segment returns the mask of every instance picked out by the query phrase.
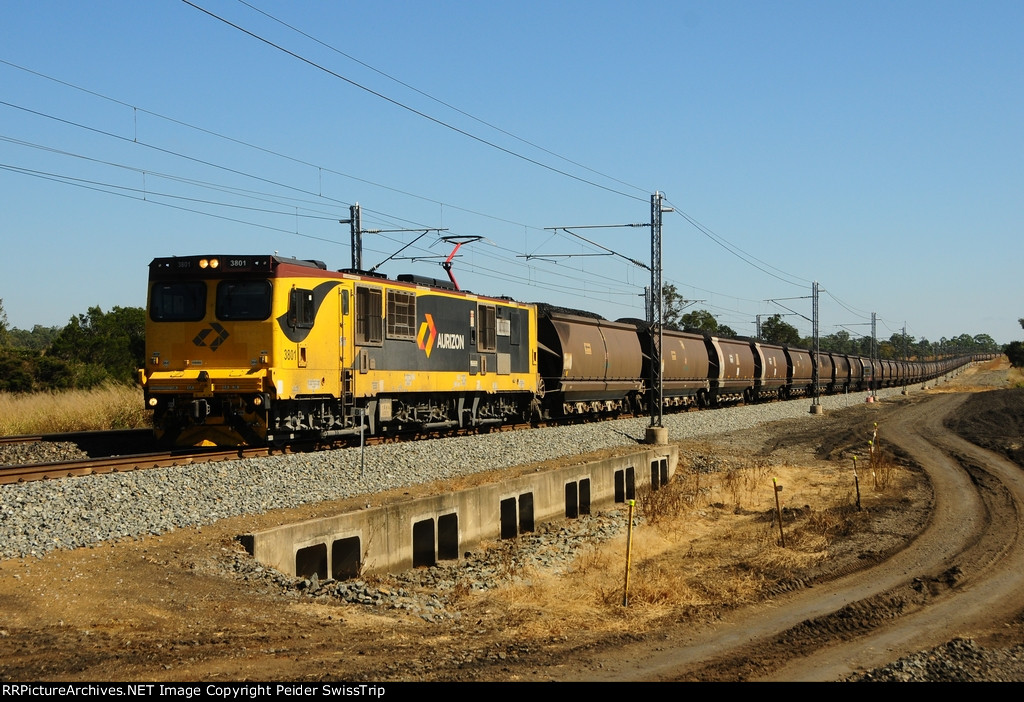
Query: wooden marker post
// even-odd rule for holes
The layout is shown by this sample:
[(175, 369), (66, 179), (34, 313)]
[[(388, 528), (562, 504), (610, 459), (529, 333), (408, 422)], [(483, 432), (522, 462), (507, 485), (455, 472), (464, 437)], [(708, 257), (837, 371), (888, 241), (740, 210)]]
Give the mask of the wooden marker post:
[(856, 495), (856, 502), (857, 510), (861, 512), (861, 501), (859, 487), (859, 479), (857, 471), (857, 456), (853, 456), (854, 469), (854, 475)]
[(782, 491), (783, 487), (777, 483), (777, 479), (773, 477), (773, 484), (775, 496), (776, 510), (779, 526), (781, 547), (786, 548), (782, 521), (782, 517), (779, 494)]

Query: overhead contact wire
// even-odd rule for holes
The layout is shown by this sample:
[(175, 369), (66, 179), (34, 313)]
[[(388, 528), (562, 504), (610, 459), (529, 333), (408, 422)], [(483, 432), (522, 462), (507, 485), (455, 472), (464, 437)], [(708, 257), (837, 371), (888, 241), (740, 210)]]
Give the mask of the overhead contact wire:
[(650, 191), (587, 166), (530, 141), (459, 108), (389, 74), (345, 52), (253, 5), (245, 0), (237, 1), (275, 22), (328, 49), (426, 98), (470, 119), (533, 148), (599, 176), (644, 193)]
[(231, 27), (269, 46), (372, 95), (420, 117), (501, 152), (555, 173), (590, 186), (637, 201), (646, 202), (645, 199), (595, 182), (541, 162), (492, 142), (400, 102), (338, 73), (224, 18), (188, 0), (181, 0), (186, 4)]

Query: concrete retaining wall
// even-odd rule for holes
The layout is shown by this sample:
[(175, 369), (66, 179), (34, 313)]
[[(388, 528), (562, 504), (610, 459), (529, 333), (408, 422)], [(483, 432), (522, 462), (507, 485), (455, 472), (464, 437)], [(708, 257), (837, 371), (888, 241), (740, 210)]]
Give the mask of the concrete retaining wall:
[(532, 531), (536, 523), (574, 517), (630, 500), (639, 486), (667, 484), (675, 468), (679, 451), (673, 446), (656, 446), (630, 454), (523, 476), (499, 483), (320, 518), (240, 536), (247, 550), (260, 562), (292, 576), (344, 579), (376, 571), (399, 571), (444, 560), (453, 560), (474, 549), (480, 541), (514, 537), (523, 532)]

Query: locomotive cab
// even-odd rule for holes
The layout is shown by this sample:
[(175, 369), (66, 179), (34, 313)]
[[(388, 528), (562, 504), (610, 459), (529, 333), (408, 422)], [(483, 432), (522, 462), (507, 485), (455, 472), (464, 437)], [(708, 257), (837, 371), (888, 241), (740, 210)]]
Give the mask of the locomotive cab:
[[(147, 407), (153, 410), (157, 437), (168, 443), (186, 445), (235, 445), (263, 443), (267, 438), (268, 410), (282, 393), (289, 366), (326, 367), (328, 361), (307, 350), (301, 342), (303, 327), (310, 327), (316, 294), (285, 283), (279, 278), (284, 269), (298, 269), (309, 274), (324, 269), (321, 263), (264, 256), (163, 257), (151, 263), (147, 310), (146, 366), (140, 372)], [(286, 333), (274, 333), (277, 327)]]

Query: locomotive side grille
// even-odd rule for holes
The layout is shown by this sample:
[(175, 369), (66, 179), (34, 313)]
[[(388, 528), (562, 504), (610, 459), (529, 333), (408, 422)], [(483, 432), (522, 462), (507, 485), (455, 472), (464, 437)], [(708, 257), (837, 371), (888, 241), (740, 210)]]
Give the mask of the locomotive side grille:
[(193, 393), (207, 391), (218, 393), (254, 393), (262, 391), (262, 378), (258, 377), (236, 378), (218, 378), (214, 377), (207, 381), (200, 380), (196, 378), (150, 378), (146, 385), (149, 392), (154, 393)]

